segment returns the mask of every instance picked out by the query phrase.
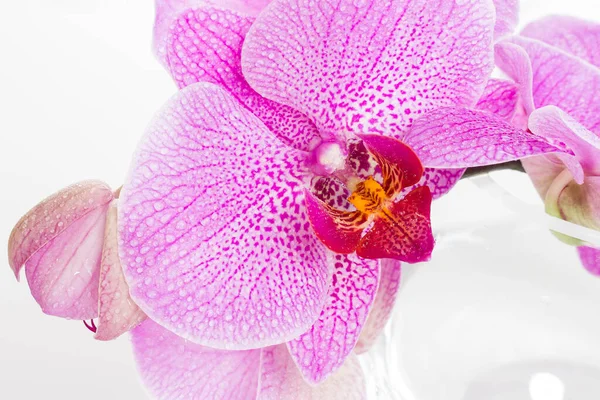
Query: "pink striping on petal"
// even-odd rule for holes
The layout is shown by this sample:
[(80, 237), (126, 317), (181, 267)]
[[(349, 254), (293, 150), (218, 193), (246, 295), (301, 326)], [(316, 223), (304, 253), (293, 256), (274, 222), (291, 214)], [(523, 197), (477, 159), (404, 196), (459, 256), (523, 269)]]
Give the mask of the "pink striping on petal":
[[(529, 127), (532, 132), (539, 136), (566, 144), (567, 147), (573, 151), (586, 174), (593, 175), (600, 175), (600, 137), (589, 131), (575, 120), (569, 115), (558, 108), (553, 106), (547, 106), (536, 110), (530, 115), (529, 122)], [(579, 184), (583, 183), (583, 176), (574, 176)]]
[(381, 259), (379, 284), (375, 298), (373, 302), (372, 307), (355, 348), (355, 352), (358, 354), (368, 351), (384, 329), (392, 313), (400, 285), (401, 267), (401, 263), (395, 260), (389, 259)]
[(73, 224), (78, 224), (80, 219), (89, 213), (108, 204), (114, 198), (111, 189), (105, 183), (98, 181), (84, 181), (67, 187), (48, 197), (33, 208), (17, 222), (10, 235), (8, 247), (8, 255), (11, 268), (18, 280), (20, 270), (31, 256), (53, 239), (61, 234)]
[(510, 42), (519, 46), (526, 51), (530, 59), (533, 73), (532, 86), (533, 97), (536, 108), (540, 108), (549, 105), (554, 105), (566, 112), (587, 128), (597, 134), (600, 134), (600, 103), (597, 99), (597, 93), (600, 88), (600, 69), (578, 58), (537, 40), (521, 37), (511, 37)]
[(513, 82), (497, 79), (490, 79), (479, 101), (475, 107), (476, 109), (492, 113), (508, 121), (510, 121), (515, 114), (519, 96), (519, 87)]
[(260, 383), (258, 400), (362, 400), (366, 399), (366, 386), (364, 376), (358, 359), (353, 353), (348, 357), (340, 369), (325, 381), (316, 386), (309, 385), (303, 378), (293, 361), (285, 345), (272, 346), (262, 350)]
[(207, 83), (197, 83), (183, 89), (170, 100), (155, 117), (138, 147), (127, 181), (122, 190), (119, 211), (119, 251), (132, 298), (149, 317), (186, 339), (215, 348), (246, 349), (284, 342), (306, 331), (319, 316), (326, 296), (330, 277), (325, 248), (313, 234), (304, 206), (304, 187), (299, 168), (304, 161), (305, 154), (285, 146), (272, 135), (261, 122), (221, 88)]
[(233, 351), (216, 350), (189, 342), (165, 329), (153, 321), (148, 319), (132, 330), (132, 342), (135, 359), (143, 382), (153, 396), (159, 399), (187, 399), (244, 400), (256, 398), (257, 389), (259, 382), (260, 356), (261, 350)]
[(460, 108), (441, 108), (427, 114), (416, 122), (405, 139), (407, 143), (411, 145), (425, 166), (441, 168), (462, 168), (500, 163), (530, 156), (564, 151), (547, 142), (542, 138), (530, 133), (515, 128), (509, 123), (490, 113)]
[(527, 53), (524, 49), (517, 45), (503, 40), (495, 45), (495, 60), (498, 67), (504, 71), (509, 77), (515, 81), (519, 89), (520, 101), (522, 106), (527, 114), (531, 113), (535, 108), (532, 89), (533, 81), (533, 74), (531, 62)]
[(292, 357), (306, 380), (310, 383), (320, 383), (342, 366), (356, 344), (376, 294), (378, 284), (379, 262), (371, 260), (363, 260), (354, 255), (331, 254), (335, 268), (332, 281), (325, 306), (319, 318), (309, 331), (287, 344)]
[(303, 150), (311, 150), (319, 141), (319, 134), (315, 126), (305, 115), (290, 107), (269, 100), (256, 93), (248, 84), (242, 74), (241, 65), (241, 54), (244, 37), (254, 21), (254, 17), (246, 16), (227, 10), (205, 7), (187, 11), (179, 16), (168, 35), (166, 48), (168, 63), (168, 69), (180, 88), (196, 82), (211, 82), (225, 89), (265, 123), (265, 125), (285, 143)]
[(320, 176), (315, 176), (311, 181), (311, 193), (317, 198), (329, 206), (341, 210), (350, 210), (353, 206), (348, 200), (351, 194), (343, 182), (336, 178), (330, 176), (326, 177)]
[(203, 6), (217, 6), (224, 9), (230, 9), (245, 15), (255, 16), (272, 0), (155, 0), (155, 10), (156, 14), (154, 23), (153, 40), (153, 49), (156, 56), (163, 65), (167, 66), (166, 53), (166, 39), (173, 23), (179, 15), (188, 9)]
[(494, 30), (494, 36), (496, 40), (508, 34), (511, 34), (515, 29), (518, 23), (519, 1), (517, 0), (494, 0), (494, 4), (496, 9), (496, 24)]
[(372, 0), (341, 0), (334, 3), (322, 2), (316, 8), (313, 0), (282, 0), (273, 3), (260, 14), (248, 34), (242, 53), (243, 72), (252, 87), (265, 97), (293, 107), (308, 115), (324, 133), (336, 135), (344, 131), (359, 133), (379, 133), (400, 138), (403, 132), (420, 114), (441, 106), (460, 105), (473, 106), (481, 95), (493, 66), (492, 50), (494, 11), (492, 2), (483, 0), (411, 2), (407, 0), (388, 2)]
[(105, 228), (99, 282), (99, 322), (95, 338), (99, 340), (111, 340), (132, 329), (144, 320), (146, 316), (133, 301), (129, 294), (129, 288), (125, 280), (118, 254), (117, 241), (117, 202), (113, 201), (108, 209)]
[(529, 24), (522, 30), (521, 35), (542, 41), (550, 45), (557, 47), (594, 65), (600, 68), (600, 54), (598, 50), (600, 47), (600, 24), (590, 21), (583, 20), (575, 17), (555, 15), (542, 18)]
[(582, 264), (585, 268), (591, 273), (595, 275), (600, 275), (600, 249), (585, 246), (581, 246), (577, 248)]
[(98, 295), (99, 275), (104, 229), (108, 205), (103, 205), (94, 209), (69, 226), (57, 236), (48, 242), (36, 252), (26, 261), (25, 272), (32, 295), (41, 307), (43, 312), (47, 314), (66, 318), (83, 320), (98, 317)]
[(463, 175), (466, 169), (449, 169), (425, 168), (421, 180), (416, 184), (406, 188), (401, 192), (400, 197), (406, 196), (409, 193), (415, 188), (427, 185), (432, 193), (432, 198), (435, 199), (439, 198), (447, 193), (456, 185)]

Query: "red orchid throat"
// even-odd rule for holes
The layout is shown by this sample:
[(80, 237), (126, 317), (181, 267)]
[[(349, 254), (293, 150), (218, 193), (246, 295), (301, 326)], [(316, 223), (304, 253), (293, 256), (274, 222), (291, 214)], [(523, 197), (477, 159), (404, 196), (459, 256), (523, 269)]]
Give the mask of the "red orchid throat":
[(412, 149), (398, 140), (376, 135), (360, 135), (366, 148), (375, 159), (382, 172), (382, 184), (370, 176), (364, 180), (353, 178), (347, 180), (346, 185), (353, 192), (347, 200), (355, 207), (357, 211), (347, 211), (339, 210), (327, 204), (308, 191), (306, 195), (306, 205), (310, 221), (317, 237), (332, 251), (347, 254), (355, 251), (360, 257), (373, 259), (384, 258), (392, 258), (408, 262), (419, 262), (429, 259), (434, 244), (430, 221), (430, 207), (432, 198), (429, 188), (425, 186), (414, 189), (399, 202), (394, 201), (405, 187), (413, 185), (419, 181), (423, 172), (423, 167)]

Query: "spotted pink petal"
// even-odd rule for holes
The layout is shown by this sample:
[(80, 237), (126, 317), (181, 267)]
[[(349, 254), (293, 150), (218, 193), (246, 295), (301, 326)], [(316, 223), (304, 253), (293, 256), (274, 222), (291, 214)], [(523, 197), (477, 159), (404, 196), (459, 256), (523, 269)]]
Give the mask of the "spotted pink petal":
[(521, 35), (542, 41), (548, 44), (561, 49), (594, 65), (600, 68), (600, 55), (598, 51), (600, 47), (600, 24), (590, 21), (583, 20), (576, 17), (555, 15), (542, 18), (529, 24), (522, 30)]
[(332, 281), (325, 306), (319, 318), (309, 331), (287, 344), (292, 357), (306, 380), (312, 384), (320, 383), (342, 366), (357, 342), (370, 310), (377, 291), (379, 272), (379, 261), (363, 260), (354, 255), (331, 254), (335, 267)]
[(248, 349), (287, 341), (306, 331), (317, 320), (326, 297), (330, 276), (326, 249), (313, 234), (305, 211), (303, 178), (299, 172), (305, 154), (284, 145), (253, 115), (221, 88), (207, 83), (198, 83), (187, 87), (171, 98), (153, 120), (139, 145), (121, 195), (119, 210), (119, 252), (132, 298), (149, 317), (186, 339), (215, 348)]
[(97, 303), (98, 279), (105, 217), (108, 204), (113, 198), (112, 192), (106, 184), (96, 181), (86, 181), (65, 188), (44, 200), (23, 216), (12, 230), (8, 247), (9, 262), (17, 278), (22, 267), (24, 266), (31, 293), (46, 314), (73, 319), (89, 319), (97, 316)]
[[(578, 162), (582, 165), (583, 169), (587, 174), (594, 175), (600, 175), (600, 137), (589, 131), (569, 115), (558, 108), (553, 106), (547, 106), (536, 110), (530, 115), (529, 122), (529, 127), (532, 132), (547, 139), (561, 142), (565, 144), (574, 152)], [(575, 176), (578, 183), (583, 183), (583, 176)]]
[(146, 316), (133, 301), (129, 294), (129, 288), (125, 280), (118, 254), (117, 241), (117, 204), (114, 200), (108, 209), (105, 228), (99, 282), (99, 322), (95, 338), (99, 340), (111, 340), (132, 329), (144, 320)]
[(132, 330), (132, 342), (135, 359), (143, 382), (151, 394), (158, 399), (191, 399), (240, 400), (255, 399), (259, 382), (260, 350), (232, 351), (217, 350), (192, 343), (163, 328), (152, 320), (148, 319)]
[(271, 0), (155, 0), (155, 10), (156, 14), (155, 19), (153, 37), (153, 48), (156, 56), (163, 65), (167, 66), (166, 45), (166, 39), (169, 33), (173, 23), (177, 18), (177, 16), (189, 9), (204, 6), (217, 6), (221, 8), (233, 10), (239, 13), (252, 16), (256, 16)]
[(405, 140), (415, 151), (425, 166), (440, 168), (462, 168), (500, 163), (540, 154), (559, 152), (564, 151), (552, 145), (542, 138), (514, 127), (506, 121), (490, 113), (462, 108), (441, 108), (427, 114), (415, 122)]
[(475, 107), (477, 109), (495, 114), (500, 117), (510, 122), (516, 111), (519, 95), (519, 87), (513, 82), (497, 79), (490, 79), (481, 97)]
[(518, 86), (521, 104), (527, 115), (535, 109), (533, 98), (533, 73), (530, 59), (526, 51), (518, 45), (509, 42), (503, 41), (495, 44), (495, 60), (498, 67), (504, 71)]
[(315, 386), (309, 385), (303, 378), (291, 357), (285, 345), (280, 345), (262, 349), (262, 362), (260, 374), (260, 386), (258, 400), (362, 400), (366, 399), (366, 386), (364, 376), (357, 357), (353, 354), (347, 357), (342, 367), (325, 381)]
[(600, 69), (578, 58), (540, 41), (523, 37), (511, 37), (510, 43), (516, 44), (526, 51), (531, 62), (532, 70), (532, 90), (535, 106), (539, 108), (549, 105), (555, 105), (573, 117), (588, 129), (596, 133), (600, 133), (600, 102), (596, 100), (597, 90), (600, 86)]
[(600, 275), (600, 249), (589, 247), (584, 246), (580, 246), (578, 249), (579, 256), (584, 267), (591, 273), (595, 275)]
[(368, 230), (359, 243), (355, 253), (360, 257), (372, 259), (391, 258), (410, 263), (415, 263), (429, 260), (434, 246), (434, 238), (431, 230), (430, 211), (432, 198), (430, 190), (426, 185), (413, 190), (401, 200), (393, 204), (383, 211), (377, 214), (373, 226)]
[(324, 134), (335, 136), (348, 131), (358, 133), (380, 133), (400, 139), (403, 131), (421, 114), (441, 106), (460, 105), (474, 105), (481, 94), (493, 67), (492, 41), (493, 37), (494, 11), (492, 2), (476, 0), (433, 2), (358, 0), (344, 0), (320, 3), (318, 8), (313, 0), (283, 0), (274, 2), (260, 14), (248, 34), (242, 53), (242, 64), (245, 77), (253, 88), (265, 97), (300, 110), (311, 118)]
[(319, 141), (319, 134), (316, 128), (308, 118), (297, 110), (269, 100), (261, 96), (250, 87), (242, 74), (241, 63), (242, 44), (247, 32), (254, 21), (254, 17), (241, 15), (234, 11), (205, 6), (184, 12), (178, 16), (166, 39), (166, 53), (169, 71), (180, 88), (196, 82), (211, 82), (225, 89), (249, 110), (262, 120), (268, 128), (285, 143), (304, 150), (311, 150)]
[(498, 39), (504, 36), (512, 33), (515, 29), (518, 23), (519, 1), (517, 0), (494, 0), (494, 3), (496, 11), (496, 24), (494, 28), (494, 38)]
[(428, 186), (431, 192), (433, 200), (439, 198), (447, 193), (456, 185), (463, 175), (466, 169), (448, 169), (428, 168), (424, 168), (423, 176), (419, 182), (412, 186), (405, 188), (400, 194), (404, 196), (411, 192), (415, 188), (423, 186)]
[(400, 285), (401, 267), (401, 263), (395, 260), (387, 259), (381, 259), (379, 284), (376, 295), (366, 322), (364, 325), (354, 351), (358, 354), (368, 351), (382, 332), (386, 325), (392, 313)]

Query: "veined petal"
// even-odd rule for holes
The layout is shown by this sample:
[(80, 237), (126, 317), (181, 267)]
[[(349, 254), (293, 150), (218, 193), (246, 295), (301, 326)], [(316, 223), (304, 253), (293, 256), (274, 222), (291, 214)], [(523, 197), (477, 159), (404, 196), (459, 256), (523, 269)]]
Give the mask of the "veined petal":
[(433, 199), (437, 199), (447, 193), (456, 185), (463, 175), (466, 169), (449, 169), (429, 168), (425, 168), (421, 180), (415, 185), (406, 188), (400, 193), (404, 196), (409, 193), (415, 188), (423, 186), (428, 186), (431, 192)]
[(514, 31), (518, 23), (519, 1), (517, 0), (494, 0), (494, 3), (496, 11), (496, 24), (494, 30), (494, 37), (496, 40)]
[(554, 15), (542, 18), (529, 24), (522, 31), (520, 35), (543, 41), (548, 44), (561, 49), (594, 65), (600, 68), (600, 55), (598, 51), (600, 47), (600, 24), (569, 16)]
[(31, 256), (53, 239), (61, 234), (73, 224), (77, 224), (79, 220), (89, 213), (108, 204), (113, 198), (113, 194), (110, 188), (105, 183), (98, 181), (84, 181), (65, 188), (48, 197), (33, 208), (19, 220), (13, 229), (9, 238), (8, 251), (9, 263), (18, 280), (19, 272)]
[(260, 385), (258, 400), (362, 400), (366, 399), (366, 386), (364, 376), (358, 358), (353, 354), (347, 357), (342, 367), (325, 381), (316, 386), (309, 385), (303, 378), (293, 361), (285, 345), (278, 345), (262, 350)]
[(87, 181), (67, 187), (46, 199), (29, 211), (16, 225), (9, 240), (9, 262), (17, 277), (22, 266), (24, 266), (31, 293), (45, 314), (74, 319), (90, 319), (97, 316), (98, 282), (106, 209), (113, 196), (109, 187), (99, 181)]
[(288, 341), (309, 329), (319, 316), (326, 296), (330, 275), (325, 248), (313, 233), (305, 210), (303, 177), (300, 170), (306, 155), (284, 145), (253, 115), (221, 88), (207, 83), (198, 83), (187, 87), (172, 97), (152, 121), (136, 152), (126, 183), (122, 189), (119, 210), (119, 252), (132, 298), (149, 317), (186, 339), (215, 348), (248, 349)]
[(425, 166), (440, 168), (461, 168), (494, 164), (505, 162), (539, 154), (568, 152), (552, 145), (542, 138), (514, 127), (508, 122), (490, 113), (462, 108), (441, 108), (429, 113), (415, 122), (405, 140), (415, 151)]
[(129, 294), (129, 288), (125, 280), (118, 254), (117, 237), (117, 202), (113, 201), (108, 209), (104, 234), (99, 283), (99, 322), (95, 338), (99, 340), (111, 340), (132, 329), (144, 320), (146, 316), (133, 301)]
[(357, 245), (360, 240), (362, 232), (369, 222), (367, 215), (359, 211), (349, 211), (339, 210), (325, 203), (308, 191), (305, 191), (305, 201), (308, 218), (316, 235), (326, 247), (337, 253), (345, 254), (354, 252)]
[(358, 354), (368, 351), (382, 332), (391, 315), (400, 285), (401, 267), (401, 263), (396, 260), (388, 259), (382, 259), (380, 262), (380, 276), (378, 289), (366, 322), (363, 327), (359, 339), (354, 350)]
[(509, 42), (503, 41), (495, 44), (495, 60), (497, 65), (501, 69), (518, 85), (521, 103), (527, 115), (535, 109), (533, 98), (533, 74), (531, 62), (527, 53), (524, 49), (517, 45)]
[(578, 252), (582, 263), (587, 270), (591, 273), (595, 275), (600, 275), (600, 249), (584, 246), (578, 247)]
[(230, 10), (204, 6), (197, 9), (184, 11), (175, 21), (166, 40), (166, 53), (169, 71), (180, 88), (196, 82), (211, 82), (225, 89), (257, 117), (285, 143), (302, 150), (311, 150), (319, 141), (320, 135), (313, 123), (302, 113), (290, 107), (269, 100), (256, 93), (249, 85), (242, 74), (241, 63), (242, 44), (247, 32), (254, 21), (255, 17), (242, 15)]
[(383, 181), (383, 188), (389, 198), (393, 198), (397, 194), (405, 187), (418, 183), (422, 176), (423, 172), (423, 167), (418, 157), (410, 147), (404, 143), (396, 139), (379, 135), (357, 135), (363, 142), (369, 152), (373, 155), (382, 171)]
[(379, 272), (379, 262), (374, 260), (363, 260), (354, 255), (331, 254), (335, 268), (332, 281), (324, 308), (319, 318), (309, 331), (303, 334), (298, 338), (287, 343), (288, 348), (295, 362), (306, 380), (312, 384), (320, 383), (342, 366), (357, 342), (363, 326), (366, 321), (377, 291)]
[(153, 48), (156, 56), (163, 65), (167, 66), (166, 51), (166, 41), (171, 27), (177, 16), (189, 9), (204, 6), (218, 6), (225, 9), (233, 10), (245, 15), (255, 16), (272, 0), (155, 0), (155, 10), (156, 14), (155, 19), (153, 37)]
[(135, 359), (143, 382), (153, 396), (159, 399), (185, 399), (246, 400), (256, 398), (259, 381), (260, 357), (261, 350), (231, 351), (217, 350), (192, 343), (165, 329), (153, 321), (148, 319), (132, 330), (132, 342)]
[[(600, 137), (589, 131), (569, 115), (558, 108), (553, 106), (548, 106), (535, 110), (530, 116), (528, 125), (531, 131), (536, 134), (547, 139), (561, 142), (567, 145), (567, 147), (573, 151), (578, 161), (582, 166), (586, 174), (595, 175), (600, 175)], [(583, 183), (583, 176), (580, 176), (575, 178), (579, 184)]]
[(514, 82), (497, 79), (490, 79), (481, 97), (475, 107), (476, 109), (492, 113), (508, 121), (510, 121), (515, 114), (519, 96), (519, 88)]
[(372, 259), (391, 258), (410, 263), (426, 261), (430, 258), (434, 243), (430, 220), (430, 210), (432, 198), (430, 190), (426, 185), (413, 190), (401, 200), (391, 205), (384, 215), (378, 214), (373, 225), (359, 242), (356, 253), (359, 257)]
[(531, 62), (533, 74), (532, 85), (532, 90), (535, 106), (539, 108), (549, 105), (554, 105), (566, 112), (587, 128), (597, 134), (600, 133), (600, 102), (597, 97), (597, 93), (600, 88), (600, 69), (559, 49), (537, 40), (523, 37), (511, 37), (510, 42), (519, 46), (526, 51)]
[(441, 106), (460, 105), (474, 105), (482, 93), (493, 66), (492, 42), (493, 38), (494, 8), (491, 1), (483, 0), (447, 1), (413, 1), (341, 0), (334, 3), (322, 2), (316, 8), (313, 0), (282, 0), (273, 3), (260, 14), (247, 36), (242, 53), (243, 72), (252, 87), (265, 97), (300, 110), (311, 118), (322, 132), (334, 135), (347, 131), (358, 133), (379, 133), (401, 139), (404, 130), (421, 114)]

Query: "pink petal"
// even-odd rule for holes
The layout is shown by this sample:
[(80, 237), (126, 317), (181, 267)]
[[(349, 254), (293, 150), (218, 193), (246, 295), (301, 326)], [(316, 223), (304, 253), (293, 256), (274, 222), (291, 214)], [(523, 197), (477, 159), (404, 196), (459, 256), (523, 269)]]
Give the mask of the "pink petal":
[(17, 222), (10, 235), (8, 247), (9, 264), (18, 280), (20, 270), (31, 256), (53, 239), (61, 234), (70, 226), (89, 213), (108, 204), (114, 198), (111, 190), (105, 183), (97, 181), (84, 181), (65, 188), (45, 199), (33, 208)]
[(108, 209), (105, 228), (99, 282), (99, 324), (94, 338), (101, 340), (111, 340), (132, 329), (144, 320), (146, 316), (133, 301), (129, 294), (129, 288), (125, 280), (118, 254), (117, 241), (117, 205), (114, 200)]
[(530, 59), (527, 53), (524, 49), (517, 45), (509, 42), (504, 41), (495, 44), (495, 60), (498, 67), (504, 71), (517, 85), (519, 89), (520, 99), (523, 107), (527, 115), (535, 109), (533, 98), (533, 73)]
[(304, 206), (304, 187), (300, 169), (305, 155), (284, 145), (254, 116), (222, 89), (211, 84), (199, 83), (187, 87), (174, 96), (157, 115), (137, 149), (127, 181), (122, 190), (119, 209), (119, 251), (132, 298), (149, 317), (184, 338), (215, 348), (248, 349), (287, 341), (306, 331), (318, 317), (325, 299), (330, 276), (326, 249), (313, 234)]
[(475, 107), (477, 109), (495, 114), (500, 117), (508, 121), (510, 121), (515, 114), (519, 96), (519, 87), (513, 82), (496, 79), (490, 79), (479, 101)]
[(278, 345), (262, 350), (262, 359), (259, 394), (257, 400), (361, 400), (366, 399), (366, 386), (364, 376), (357, 357), (353, 354), (348, 357), (341, 368), (324, 382), (316, 386), (310, 386), (303, 378), (293, 361), (285, 345)]
[(427, 114), (415, 122), (405, 140), (416, 152), (425, 166), (440, 168), (461, 168), (494, 164), (546, 153), (563, 152), (559, 148), (555, 147), (536, 135), (514, 128), (511, 124), (490, 113), (460, 108), (441, 108)]
[(287, 344), (292, 357), (307, 381), (313, 384), (320, 383), (342, 366), (345, 360), (350, 354), (358, 339), (374, 299), (378, 284), (379, 266), (378, 261), (363, 260), (354, 255), (331, 254), (334, 259), (335, 270), (325, 306), (319, 318), (309, 331)]
[(143, 382), (153, 396), (159, 399), (211, 399), (244, 400), (256, 398), (257, 389), (259, 384), (260, 350), (234, 351), (217, 350), (192, 343), (163, 328), (149, 318), (132, 331), (132, 339), (133, 349), (139, 372)]
[(527, 53), (530, 59), (533, 73), (532, 90), (535, 106), (539, 108), (548, 105), (555, 105), (569, 114), (587, 128), (596, 133), (600, 133), (600, 102), (596, 100), (597, 90), (600, 86), (600, 69), (574, 56), (568, 54), (556, 48), (539, 41), (522, 37), (512, 37), (510, 42), (522, 47)]
[(518, 23), (519, 1), (517, 0), (494, 0), (494, 4), (496, 9), (496, 24), (494, 30), (494, 38), (497, 39), (508, 34), (512, 33), (515, 29)]
[(342, 132), (379, 133), (400, 138), (403, 132), (420, 114), (441, 106), (460, 105), (474, 105), (481, 94), (493, 67), (492, 43), (494, 14), (492, 2), (475, 0), (435, 2), (357, 0), (339, 0), (333, 5), (327, 1), (315, 8), (313, 0), (282, 0), (273, 3), (260, 14), (245, 40), (242, 58), (244, 74), (252, 87), (265, 97), (300, 110), (311, 118), (325, 135), (339, 136)]
[(594, 65), (600, 68), (600, 55), (598, 51), (600, 47), (600, 24), (573, 17), (555, 15), (557, 16), (548, 16), (528, 24), (521, 33), (521, 35), (542, 41), (548, 44), (561, 49)]
[(246, 15), (255, 16), (272, 0), (155, 0), (155, 9), (156, 13), (153, 36), (153, 48), (156, 56), (163, 65), (167, 66), (166, 51), (166, 39), (169, 34), (170, 29), (177, 16), (189, 9), (204, 6), (208, 6), (213, 5), (221, 8), (233, 10)]
[(248, 84), (242, 74), (241, 65), (241, 50), (245, 35), (254, 21), (254, 17), (244, 16), (232, 11), (204, 6), (198, 9), (186, 11), (178, 16), (166, 40), (166, 52), (168, 63), (168, 69), (180, 88), (196, 82), (211, 82), (225, 89), (249, 110), (262, 120), (268, 128), (287, 144), (303, 150), (309, 150), (319, 143), (319, 134), (316, 128), (306, 116), (294, 109), (266, 99), (254, 91)]
[(587, 270), (591, 273), (595, 275), (600, 275), (600, 249), (593, 248), (591, 247), (581, 246), (577, 248), (582, 263)]
[(31, 293), (46, 314), (75, 319), (89, 319), (97, 316), (97, 303), (98, 279), (104, 226), (107, 207), (112, 198), (112, 192), (103, 182), (88, 181), (70, 186), (47, 198), (27, 213), (16, 225), (9, 240), (9, 261), (17, 277), (22, 266), (25, 265), (25, 270)]
[[(529, 122), (529, 127), (532, 132), (547, 139), (561, 142), (567, 145), (574, 153), (586, 174), (595, 175), (600, 175), (600, 137), (589, 131), (570, 116), (558, 108), (553, 106), (547, 106), (536, 110), (530, 115)], [(577, 183), (583, 183), (583, 176), (576, 176)]]
[(450, 191), (458, 182), (461, 178), (466, 170), (467, 169), (447, 169), (425, 168), (421, 180), (415, 185), (405, 188), (401, 194), (404, 196), (411, 192), (414, 189), (423, 186), (428, 186), (432, 194), (432, 198), (435, 199), (439, 198)]
[(358, 354), (368, 351), (384, 329), (391, 315), (400, 285), (401, 267), (401, 263), (395, 260), (387, 259), (381, 260), (379, 284), (375, 298), (373, 302), (371, 310), (361, 332), (359, 339), (354, 350)]
[(553, 154), (543, 156), (524, 158), (521, 162), (526, 172), (532, 181), (541, 198), (545, 199), (548, 191), (552, 183), (559, 174), (564, 171), (567, 163), (572, 175), (577, 176), (578, 180), (583, 179), (584, 173), (579, 163), (573, 157), (560, 159), (558, 155)]
[(311, 193), (317, 198), (329, 206), (340, 210), (344, 210), (348, 211), (352, 207), (351, 203), (346, 200), (350, 197), (351, 193), (347, 188), (343, 182), (336, 178), (329, 176), (325, 177), (317, 176), (311, 180)]

